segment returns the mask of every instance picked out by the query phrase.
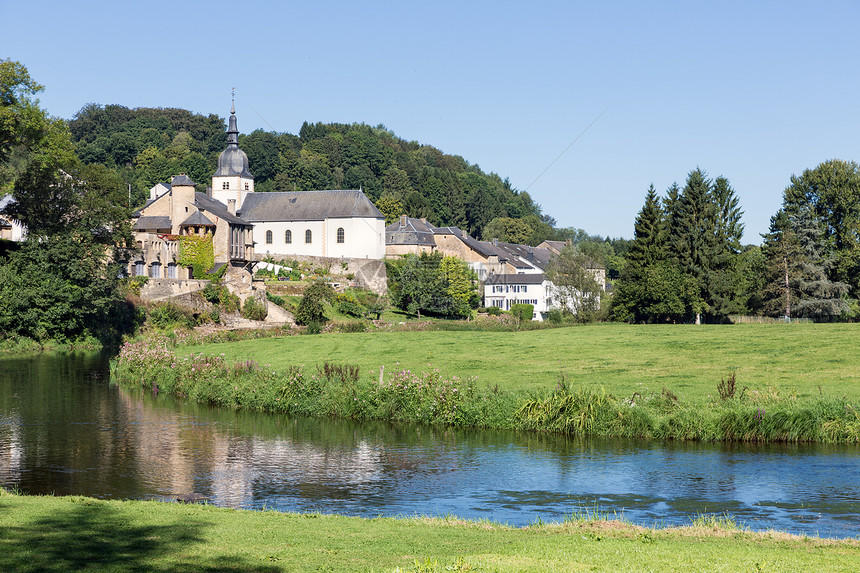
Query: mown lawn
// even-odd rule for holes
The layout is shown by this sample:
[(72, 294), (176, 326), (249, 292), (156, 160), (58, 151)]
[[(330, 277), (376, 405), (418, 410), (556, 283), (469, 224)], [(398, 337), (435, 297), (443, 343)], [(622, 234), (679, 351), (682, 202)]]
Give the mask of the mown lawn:
[(253, 359), (278, 371), (299, 363), (310, 369), (327, 361), (359, 365), (365, 374), (380, 368), (422, 371), (430, 364), (449, 376), (478, 376), (478, 383), (515, 391), (549, 391), (563, 378), (568, 385), (602, 387), (619, 397), (661, 392), (664, 387), (688, 402), (702, 402), (717, 394), (717, 384), (735, 372), (739, 394), (745, 385), (748, 392), (777, 393), (782, 397), (823, 395), (860, 399), (860, 325), (850, 324), (635, 325), (601, 324), (586, 326), (522, 332), (379, 332), (282, 337), (178, 348), (178, 352), (224, 353), (227, 359)]
[(0, 570), (24, 572), (47, 571), (249, 571), (504, 571), (709, 571), (857, 571), (860, 567), (859, 541), (833, 541), (744, 532), (730, 527), (697, 527), (657, 530), (604, 521), (582, 521), (517, 529), (496, 524), (459, 521), (455, 519), (394, 518), (366, 519), (323, 515), (231, 510), (202, 505), (183, 505), (144, 501), (104, 501), (81, 497), (31, 497), (0, 493)]

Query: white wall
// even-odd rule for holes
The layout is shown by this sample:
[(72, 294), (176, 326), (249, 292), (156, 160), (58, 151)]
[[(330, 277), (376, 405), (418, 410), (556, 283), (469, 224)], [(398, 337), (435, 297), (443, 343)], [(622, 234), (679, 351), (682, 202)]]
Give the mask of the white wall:
[[(267, 254), (319, 256), (337, 258), (354, 258), (383, 259), (385, 254), (384, 235), (384, 221), (370, 218), (349, 218), (347, 219), (329, 219), (322, 221), (288, 222), (263, 222), (254, 224), (255, 252), (263, 256)], [(337, 243), (337, 228), (344, 228), (344, 244)], [(312, 233), (312, 240), (310, 244), (305, 243), (305, 232), (309, 228)], [(292, 233), (292, 244), (285, 243), (285, 232), (289, 229)], [(266, 231), (271, 231), (273, 236), (271, 245), (266, 243)]]
[(543, 314), (549, 310), (547, 299), (551, 292), (549, 280), (539, 284), (506, 285), (502, 284), (484, 284), (484, 303), (486, 307), (495, 306), (507, 311), (514, 303), (526, 303), (534, 305), (535, 320), (543, 321)]

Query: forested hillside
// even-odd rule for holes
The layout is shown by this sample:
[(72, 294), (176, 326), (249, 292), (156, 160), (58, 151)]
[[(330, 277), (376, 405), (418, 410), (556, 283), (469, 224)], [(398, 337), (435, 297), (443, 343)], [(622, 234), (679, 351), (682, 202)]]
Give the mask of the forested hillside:
[[(478, 238), (492, 238), (534, 245), (546, 239), (576, 238), (584, 233), (575, 229), (555, 229), (555, 219), (545, 214), (526, 192), (515, 190), (507, 180), (494, 173), (487, 174), (460, 156), (446, 154), (432, 146), (404, 140), (382, 126), (373, 127), (363, 124), (304, 124), (297, 135), (258, 130), (239, 138), (240, 147), (248, 154), (257, 192), (361, 188), (390, 220), (404, 213), (414, 217), (424, 217), (438, 226), (459, 226)], [(206, 116), (179, 109), (127, 108), (123, 106), (88, 104), (68, 123), (80, 157), (86, 163), (100, 163), (115, 168), (132, 187), (132, 203), (141, 204), (151, 186), (183, 171), (204, 187), (216, 167), (217, 156), (226, 144), (224, 119), (212, 114)]]

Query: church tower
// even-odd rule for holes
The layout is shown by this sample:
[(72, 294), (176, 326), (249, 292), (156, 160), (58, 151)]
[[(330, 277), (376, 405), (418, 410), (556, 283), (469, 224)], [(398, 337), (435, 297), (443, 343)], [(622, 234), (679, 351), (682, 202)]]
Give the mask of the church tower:
[(220, 155), (218, 161), (218, 167), (212, 179), (212, 197), (227, 205), (229, 200), (235, 200), (238, 209), (240, 208), (247, 194), (254, 191), (254, 179), (249, 169), (249, 162), (246, 154), (238, 147), (238, 136), (237, 119), (235, 113), (235, 103), (232, 102), (227, 134), (227, 147)]

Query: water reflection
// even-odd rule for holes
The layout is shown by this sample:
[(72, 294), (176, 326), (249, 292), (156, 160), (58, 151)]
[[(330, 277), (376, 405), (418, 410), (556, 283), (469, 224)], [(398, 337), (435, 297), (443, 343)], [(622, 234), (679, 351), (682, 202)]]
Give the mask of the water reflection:
[(860, 536), (859, 448), (797, 445), (713, 445), (678, 442), (647, 443), (619, 440), (576, 440), (556, 436), (314, 420), (216, 410), (149, 393), (129, 391), (108, 384), (108, 365), (101, 356), (72, 354), (67, 356), (47, 355), (24, 360), (0, 359), (0, 484), (32, 493), (79, 494), (119, 498), (168, 498), (194, 492), (221, 506), (340, 513), (365, 516), (430, 514), (485, 518), (520, 526), (539, 519), (549, 521), (594, 508), (647, 525), (681, 525), (701, 513), (729, 513), (756, 529), (774, 528), (803, 533), (845, 537)]

